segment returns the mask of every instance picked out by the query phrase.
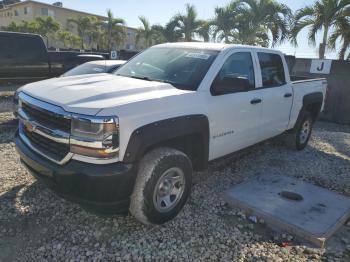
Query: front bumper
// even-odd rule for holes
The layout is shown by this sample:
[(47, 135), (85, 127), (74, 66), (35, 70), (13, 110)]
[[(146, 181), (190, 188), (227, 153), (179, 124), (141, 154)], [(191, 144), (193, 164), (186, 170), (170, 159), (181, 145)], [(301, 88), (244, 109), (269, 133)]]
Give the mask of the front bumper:
[(86, 163), (74, 160), (71, 160), (64, 165), (59, 165), (39, 155), (29, 148), (20, 138), (16, 133), (15, 140), (16, 148), (20, 156), (21, 161), (31, 174), (43, 181), (52, 189), (61, 196), (72, 201), (80, 204), (87, 209), (101, 213), (125, 213), (128, 209), (130, 201), (130, 196), (132, 192), (136, 177), (136, 166), (131, 164), (117, 163), (100, 165)]

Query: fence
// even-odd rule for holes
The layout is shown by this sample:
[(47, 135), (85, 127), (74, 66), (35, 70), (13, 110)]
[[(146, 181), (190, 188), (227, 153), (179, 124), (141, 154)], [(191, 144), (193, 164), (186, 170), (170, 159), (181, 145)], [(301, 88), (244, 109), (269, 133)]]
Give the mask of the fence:
[(312, 59), (304, 59), (288, 57), (287, 59), (291, 74), (293, 75), (318, 78), (317, 77), (327, 78), (328, 86), (328, 94), (326, 102), (325, 112), (321, 113), (321, 119), (337, 123), (344, 124), (350, 124), (350, 61), (343, 61), (333, 60), (332, 63), (331, 70), (329, 74), (316, 74), (310, 73)]

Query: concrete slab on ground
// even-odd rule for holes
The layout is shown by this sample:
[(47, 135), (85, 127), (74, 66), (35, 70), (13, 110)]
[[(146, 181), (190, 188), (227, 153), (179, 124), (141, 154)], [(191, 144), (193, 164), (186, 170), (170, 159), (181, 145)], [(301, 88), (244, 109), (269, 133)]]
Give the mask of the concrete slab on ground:
[(226, 192), (225, 196), (228, 203), (234, 206), (245, 210), (248, 214), (252, 214), (264, 219), (269, 227), (276, 229), (281, 230), (302, 238), (320, 247), (323, 247), (328, 238), (338, 229), (341, 227), (350, 216), (350, 199), (326, 189), (292, 178), (286, 176), (270, 174), (256, 176), (241, 184), (235, 186)]

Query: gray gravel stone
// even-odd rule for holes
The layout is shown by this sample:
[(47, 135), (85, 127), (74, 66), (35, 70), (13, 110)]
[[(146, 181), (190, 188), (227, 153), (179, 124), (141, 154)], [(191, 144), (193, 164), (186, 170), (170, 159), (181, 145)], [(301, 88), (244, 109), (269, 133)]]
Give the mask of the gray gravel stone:
[(11, 121), (12, 113), (0, 113), (0, 253), (0, 261), (168, 261), (200, 261), (204, 260), (239, 261), (299, 261), (322, 260), (346, 261), (345, 252), (326, 253), (321, 249), (308, 249), (286, 235), (286, 240), (293, 240), (293, 248), (283, 248), (278, 245), (279, 237), (275, 244), (271, 239), (272, 233), (260, 218), (255, 225), (247, 219), (248, 215), (238, 210), (228, 207), (222, 197), (222, 193), (231, 186), (240, 183), (259, 172), (277, 172), (304, 180), (349, 196), (350, 180), (350, 127), (321, 123), (316, 126), (309, 146), (303, 151), (297, 152), (287, 149), (279, 140), (263, 143), (230, 158), (212, 163), (207, 171), (200, 174), (194, 174), (196, 183), (193, 187), (191, 197), (178, 217), (165, 225), (154, 227), (144, 226), (130, 216), (119, 216), (101, 217), (85, 211), (79, 206), (62, 199), (32, 177), (21, 165), (11, 141), (15, 128), (2, 130), (1, 122)]

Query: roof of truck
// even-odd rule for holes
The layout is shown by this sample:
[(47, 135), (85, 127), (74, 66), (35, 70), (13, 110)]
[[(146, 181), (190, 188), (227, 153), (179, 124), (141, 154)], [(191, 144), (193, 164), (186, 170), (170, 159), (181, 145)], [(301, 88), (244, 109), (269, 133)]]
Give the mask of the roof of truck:
[(232, 44), (217, 43), (199, 42), (178, 42), (174, 43), (168, 43), (156, 45), (155, 47), (168, 47), (187, 48), (200, 49), (215, 50), (219, 51), (230, 48), (237, 48), (241, 47), (250, 48), (254, 48), (262, 50), (262, 49), (269, 50), (271, 51), (272, 49), (263, 47), (246, 45)]

